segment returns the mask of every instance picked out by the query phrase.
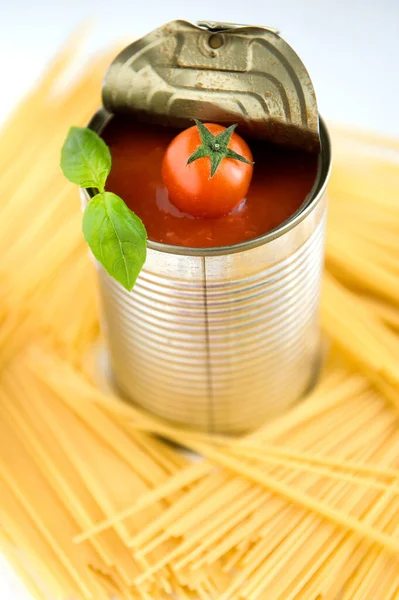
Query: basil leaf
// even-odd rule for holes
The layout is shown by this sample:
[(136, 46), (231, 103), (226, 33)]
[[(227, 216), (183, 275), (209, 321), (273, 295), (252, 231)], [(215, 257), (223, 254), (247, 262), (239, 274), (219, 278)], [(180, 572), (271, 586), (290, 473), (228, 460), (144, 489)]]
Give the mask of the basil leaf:
[(106, 180), (111, 170), (111, 155), (108, 147), (104, 141), (95, 132), (88, 128), (75, 127), (71, 127), (61, 152), (61, 168), (66, 178), (70, 181), (84, 188), (96, 188), (103, 193)]
[(147, 236), (145, 228), (142, 222), (126, 205), (121, 198), (110, 192), (104, 192), (97, 195), (90, 200), (85, 210), (83, 218), (83, 230), (84, 236), (95, 258), (100, 262), (107, 272), (130, 292), (145, 261), (146, 255), (146, 244)]

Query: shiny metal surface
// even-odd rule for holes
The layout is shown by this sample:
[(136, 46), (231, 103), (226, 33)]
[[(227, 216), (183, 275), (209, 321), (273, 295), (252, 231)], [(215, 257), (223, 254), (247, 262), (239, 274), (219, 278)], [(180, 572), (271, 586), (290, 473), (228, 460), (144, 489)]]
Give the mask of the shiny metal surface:
[[(300, 211), (281, 227), (260, 238), (237, 246), (214, 249), (185, 249), (149, 242), (147, 260), (132, 292), (127, 292), (98, 266), (104, 326), (115, 382), (125, 396), (151, 412), (172, 421), (205, 431), (236, 433), (249, 430), (292, 405), (312, 382), (318, 367), (320, 338), (318, 318), (318, 306), (323, 255), (326, 200), (324, 193), (331, 167), (331, 152), (326, 128), (321, 121), (322, 148), (318, 180), (310, 198)], [(106, 114), (99, 113), (90, 125), (99, 131)], [(83, 203), (89, 198), (83, 191)]]
[(277, 31), (269, 28), (211, 22), (202, 22), (198, 25), (179, 20), (170, 22), (131, 44), (116, 57), (106, 73), (103, 88), (103, 104), (112, 113), (134, 113), (139, 119), (182, 127), (191, 126), (193, 117), (222, 124), (238, 123), (243, 134), (269, 139), (277, 143), (300, 146), (312, 151), (319, 151), (319, 124), (316, 97), (310, 77), (298, 56)]

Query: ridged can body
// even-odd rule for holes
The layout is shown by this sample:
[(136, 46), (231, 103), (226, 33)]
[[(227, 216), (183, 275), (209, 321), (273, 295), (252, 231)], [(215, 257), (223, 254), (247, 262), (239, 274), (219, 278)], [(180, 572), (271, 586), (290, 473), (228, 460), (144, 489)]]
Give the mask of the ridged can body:
[(227, 248), (205, 249), (186, 249), (149, 242), (146, 263), (132, 291), (128, 293), (99, 266), (100, 292), (104, 327), (115, 384), (128, 399), (158, 416), (191, 428), (210, 432), (237, 433), (250, 430), (288, 408), (300, 398), (315, 378), (318, 368), (320, 345), (318, 310), (323, 259), (326, 210), (325, 189), (329, 174), (331, 161), (329, 140), (325, 127), (321, 121), (321, 150), (318, 180), (307, 203), (286, 223), (276, 230), (255, 240)]

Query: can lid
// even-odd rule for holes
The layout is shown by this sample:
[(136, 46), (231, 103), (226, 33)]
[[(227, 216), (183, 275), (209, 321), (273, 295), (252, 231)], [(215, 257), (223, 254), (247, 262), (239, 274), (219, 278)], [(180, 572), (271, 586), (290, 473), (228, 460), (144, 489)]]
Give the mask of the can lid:
[(178, 19), (166, 24), (126, 47), (110, 65), (103, 82), (103, 104), (110, 113), (134, 113), (138, 119), (181, 127), (190, 126), (194, 117), (204, 121), (226, 124), (238, 123), (241, 132), (250, 136), (269, 139), (280, 144), (303, 147), (310, 151), (319, 151), (320, 145), (318, 111), (314, 89), (308, 73), (299, 57), (275, 29), (213, 22), (200, 22), (196, 25)]

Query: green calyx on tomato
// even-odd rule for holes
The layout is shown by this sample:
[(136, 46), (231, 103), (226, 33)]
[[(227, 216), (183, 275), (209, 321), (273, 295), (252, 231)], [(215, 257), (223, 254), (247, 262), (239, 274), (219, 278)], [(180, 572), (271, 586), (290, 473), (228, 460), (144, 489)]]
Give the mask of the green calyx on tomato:
[(228, 147), (232, 135), (238, 124), (232, 125), (220, 133), (215, 135), (202, 123), (196, 119), (194, 119), (196, 125), (199, 131), (201, 141), (201, 145), (191, 154), (187, 161), (187, 165), (201, 158), (209, 157), (210, 161), (210, 179), (214, 176), (223, 159), (234, 159), (249, 164), (254, 163)]

